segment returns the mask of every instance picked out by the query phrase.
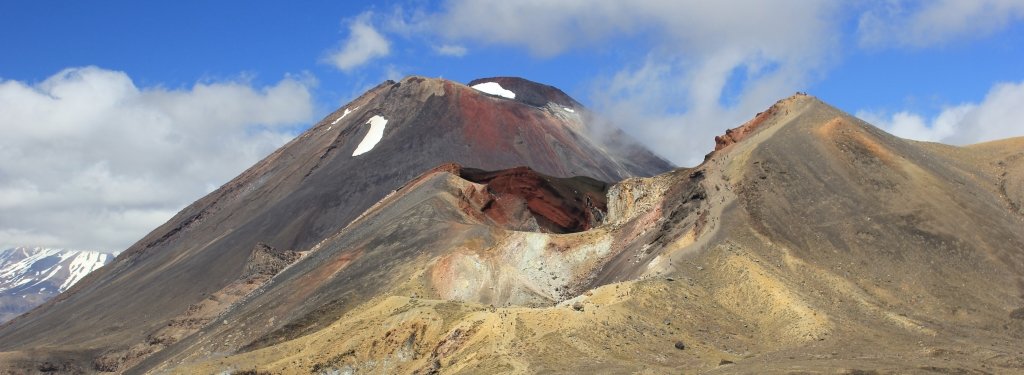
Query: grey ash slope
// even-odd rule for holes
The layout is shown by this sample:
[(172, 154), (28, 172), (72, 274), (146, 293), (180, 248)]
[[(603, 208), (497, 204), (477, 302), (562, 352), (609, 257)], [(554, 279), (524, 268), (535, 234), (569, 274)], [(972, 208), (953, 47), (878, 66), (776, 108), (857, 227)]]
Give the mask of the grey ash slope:
[[(641, 168), (620, 162), (584, 133), (585, 125), (574, 113), (487, 95), (455, 82), (409, 76), (400, 82), (385, 82), (334, 113), (221, 188), (194, 203), (121, 254), (112, 264), (89, 276), (71, 290), (30, 313), (0, 327), (0, 351), (28, 351), (60, 344), (62, 354), (54, 354), (54, 360), (69, 360), (90, 369), (94, 358), (104, 357), (102, 368), (114, 368), (145, 356), (155, 348), (130, 348), (134, 344), (159, 340), (161, 345), (175, 341), (149, 337), (194, 305), (202, 305), (212, 296), (237, 286), (252, 255), (262, 242), (275, 251), (306, 250), (340, 229), (382, 197), (429, 169), (449, 161), (491, 170), (525, 165), (552, 176), (585, 175), (608, 181), (660, 172), (672, 166), (647, 152), (650, 162)], [(387, 119), (382, 140), (369, 152), (353, 157), (354, 148), (365, 138), (370, 127), (366, 123), (376, 115)], [(532, 85), (520, 87), (526, 95)]]
[[(1004, 146), (959, 148), (900, 139), (810, 97), (796, 95), (765, 113), (764, 125), (753, 119), (751, 134), (717, 152), (705, 167), (712, 188), (727, 190), (736, 197), (718, 216), (719, 231), (710, 240), (706, 251), (692, 256), (687, 263), (707, 269), (693, 277), (713, 293), (717, 304), (753, 328), (725, 324), (731, 330), (754, 333), (753, 339), (737, 338), (728, 346), (749, 351), (760, 360), (774, 358), (771, 371), (850, 371), (856, 369), (903, 373), (932, 369), (939, 372), (1018, 372), (1024, 370), (1024, 355), (1017, 344), (1024, 338), (1024, 314), (1015, 313), (1024, 307), (1024, 217), (1009, 203), (1021, 196), (1019, 190), (1007, 196), (1001, 187), (1005, 185), (1002, 167), (1024, 155), (1024, 150)], [(759, 371), (764, 366), (752, 358), (718, 370), (722, 373)], [(774, 342), (758, 342), (756, 337), (773, 337)]]
[[(291, 199), (321, 172), (333, 179), (317, 180), (316, 192), (340, 188), (330, 161), (350, 154), (363, 132), (344, 142), (324, 141), (302, 169), (295, 169), (296, 181), (267, 179), (259, 189), (230, 184), (210, 200), (237, 203), (237, 211), (209, 211), (178, 232), (201, 236), (197, 246), (125, 257), (116, 272), (144, 281), (161, 280), (209, 243), (221, 253), (239, 251), (235, 273), (195, 280), (221, 288), (172, 306), (191, 305), (160, 317), (165, 326), (75, 326), (67, 346), (49, 338), (31, 336), (30, 326), (76, 315), (57, 303), (0, 331), (1, 346), (0, 363), (14, 370), (47, 366), (130, 372), (217, 373), (256, 370), (280, 373), (733, 373), (1019, 373), (1024, 369), (1024, 239), (1023, 138), (959, 148), (898, 139), (813, 97), (798, 95), (780, 101), (747, 123), (717, 138), (717, 147), (700, 166), (670, 171), (650, 178), (630, 178), (610, 186), (588, 178), (550, 178), (523, 169), (495, 172), (467, 171), (447, 164), (412, 177), (345, 225), (314, 233), (312, 220), (298, 227), (318, 242), (302, 257), (277, 241), (251, 246), (228, 229), (232, 217), (259, 218), (266, 202), (306, 203)], [(583, 168), (556, 163), (595, 160), (609, 151), (558, 139), (586, 139), (578, 129), (563, 101), (544, 106), (477, 94), (460, 85), (444, 93), (459, 117), (475, 125), (457, 128), (470, 145), (500, 154), (489, 161), (471, 153), (467, 167), (500, 165), (517, 151), (543, 171)], [(559, 223), (574, 211), (588, 224), (567, 233), (538, 231), (538, 214)], [(291, 157), (293, 143), (238, 180), (251, 182)], [(590, 168), (597, 175), (610, 174), (625, 163), (609, 163)], [(143, 243), (155, 241), (181, 224), (175, 222)], [(384, 139), (368, 156), (397, 138), (385, 131)], [(173, 291), (146, 300), (192, 296)], [(289, 205), (273, 213), (303, 217)], [(337, 145), (319, 168), (314, 167), (332, 144)], [(118, 318), (144, 320), (121, 308)], [(358, 123), (383, 113), (373, 112), (352, 119)], [(153, 268), (132, 269), (162, 256)], [(170, 248), (180, 233), (159, 242)], [(333, 129), (327, 121), (309, 134)], [(546, 120), (565, 125), (549, 131)], [(436, 135), (418, 131), (416, 141)], [(84, 339), (100, 330), (99, 340)], [(416, 90), (403, 97), (422, 98)], [(300, 233), (279, 228), (271, 233)]]
[[(351, 310), (329, 325), (274, 345), (198, 362), (176, 362), (177, 371), (214, 372), (250, 368), (287, 373), (343, 371), (401, 373), (798, 373), (1022, 373), (1024, 364), (1024, 216), (1015, 205), (1022, 197), (1018, 164), (1024, 155), (1020, 139), (961, 148), (901, 140), (811, 97), (800, 95), (786, 99), (719, 139), (719, 148), (700, 166), (643, 179), (630, 179), (609, 188), (607, 223), (587, 231), (565, 235), (514, 232), (506, 239), (469, 246), (452, 235), (430, 245), (417, 265), (425, 276), (391, 280), (403, 284)], [(538, 269), (534, 290), (544, 290), (544, 280), (563, 280), (562, 269), (573, 270), (570, 279), (589, 281), (581, 290), (568, 283), (571, 298), (554, 306), (490, 306), (504, 276), (518, 281)], [(409, 215), (399, 221), (428, 217), (435, 229), (448, 223), (472, 238), (470, 229), (498, 234), (493, 227), (467, 225), (454, 217), (410, 213), (413, 208), (450, 215), (451, 205), (401, 205), (399, 199), (375, 208), (377, 215)], [(387, 241), (387, 221), (368, 218), (357, 229), (364, 232), (345, 241), (380, 241), (385, 248), (401, 248), (405, 241)], [(454, 190), (434, 184), (429, 190), (413, 189), (402, 198)], [(507, 243), (536, 263), (521, 263), (500, 244)], [(561, 268), (559, 261), (583, 258), (591, 261)], [(344, 252), (342, 248), (313, 255), (326, 257)], [(427, 279), (431, 288), (415, 288)]]

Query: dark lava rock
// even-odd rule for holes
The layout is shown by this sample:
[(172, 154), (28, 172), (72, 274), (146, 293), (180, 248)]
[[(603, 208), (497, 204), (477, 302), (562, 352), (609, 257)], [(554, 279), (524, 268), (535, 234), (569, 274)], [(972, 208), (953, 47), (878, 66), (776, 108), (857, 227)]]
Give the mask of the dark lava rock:
[(683, 350), (686, 348), (685, 344), (681, 341), (677, 341), (676, 343), (675, 341), (674, 347), (679, 350)]
[[(206, 299), (204, 293), (220, 290), (240, 277), (275, 274), (298, 256), (288, 250), (309, 250), (343, 229), (374, 204), (432, 168), (445, 163), (458, 163), (492, 171), (524, 166), (543, 175), (568, 179), (569, 185), (548, 186), (527, 201), (561, 231), (581, 231), (600, 221), (604, 183), (576, 176), (590, 176), (601, 181), (618, 181), (630, 176), (650, 176), (671, 169), (671, 165), (635, 143), (615, 154), (583, 133), (586, 119), (546, 109), (548, 101), (574, 109), (582, 116), (585, 109), (556, 89), (519, 79), (500, 80), (504, 87), (516, 90), (518, 100), (498, 99), (457, 82), (410, 76), (400, 82), (386, 81), (312, 125), (308, 130), (226, 184), (183, 210), (122, 253), (117, 259), (43, 307), (0, 328), (0, 351), (14, 351), (51, 345), (58, 336), (60, 345), (102, 352), (147, 339), (148, 327), (163, 326), (188, 306)], [(258, 308), (265, 298), (287, 313), (282, 324), (254, 328), (257, 346), (298, 335), (345, 310), (355, 297), (338, 298), (356, 292), (354, 285), (367, 285), (356, 294), (372, 297), (385, 284), (369, 280), (381, 266), (373, 262), (404, 262), (399, 254), (390, 259), (335, 247), (304, 263), (238, 308)], [(354, 152), (370, 132), (368, 122), (377, 115), (387, 121), (381, 140), (368, 152)], [(345, 276), (308, 283), (297, 278), (315, 270), (345, 263)], [(187, 346), (175, 346), (133, 369), (140, 373)], [(411, 229), (378, 237), (367, 248), (377, 248), (415, 232)], [(80, 367), (93, 367), (82, 353), (59, 351), (54, 360), (78, 360)], [(279, 297), (297, 290), (316, 290), (309, 299), (286, 301)], [(498, 193), (518, 193), (519, 179), (509, 178)], [(77, 313), (91, 318), (69, 321)], [(527, 182), (548, 183), (542, 178), (529, 178)], [(125, 330), (103, 331), (104, 327), (117, 326)], [(563, 211), (575, 214), (561, 221)]]

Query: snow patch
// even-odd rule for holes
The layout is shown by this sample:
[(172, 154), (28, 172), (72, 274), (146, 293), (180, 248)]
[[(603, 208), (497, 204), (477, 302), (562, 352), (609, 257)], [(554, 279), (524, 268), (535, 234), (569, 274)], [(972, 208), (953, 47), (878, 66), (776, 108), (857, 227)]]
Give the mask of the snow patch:
[(108, 254), (93, 252), (83, 252), (75, 255), (71, 262), (69, 269), (70, 273), (65, 281), (61, 284), (60, 289), (61, 292), (65, 291), (90, 273), (101, 267), (107, 263)]
[(571, 108), (567, 107), (563, 107), (563, 111), (564, 110), (570, 113), (576, 113), (574, 112), (576, 111)]
[[(331, 125), (335, 125), (336, 124), (349, 114), (352, 112), (347, 108), (346, 108), (341, 116), (340, 116), (331, 123)], [(356, 107), (352, 110), (358, 109), (358, 107)]]
[(383, 131), (388, 120), (381, 116), (375, 115), (366, 122), (371, 126), (367, 134), (364, 138), (358, 145), (352, 155), (353, 156), (357, 156), (365, 153), (373, 149), (377, 143), (379, 143), (383, 136)]
[(515, 93), (509, 90), (504, 89), (499, 83), (495, 82), (487, 82), (478, 84), (471, 86), (475, 89), (488, 94), (499, 96), (511, 99), (515, 98)]

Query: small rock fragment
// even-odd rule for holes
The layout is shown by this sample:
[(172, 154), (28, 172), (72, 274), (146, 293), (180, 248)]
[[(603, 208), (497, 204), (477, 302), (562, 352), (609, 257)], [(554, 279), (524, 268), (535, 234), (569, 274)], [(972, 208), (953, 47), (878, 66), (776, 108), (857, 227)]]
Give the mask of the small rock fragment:
[(1013, 310), (1010, 314), (1010, 318), (1013, 319), (1019, 319), (1024, 320), (1024, 307), (1023, 307)]
[(683, 350), (686, 348), (685, 344), (681, 341), (677, 341), (676, 343), (675, 341), (674, 347), (679, 350)]

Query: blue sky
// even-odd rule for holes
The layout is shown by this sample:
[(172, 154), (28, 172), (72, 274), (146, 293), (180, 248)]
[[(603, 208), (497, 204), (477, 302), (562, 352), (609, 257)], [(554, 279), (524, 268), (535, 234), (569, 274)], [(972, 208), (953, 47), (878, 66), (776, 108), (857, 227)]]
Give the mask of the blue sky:
[(286, 2), (252, 1), (102, 2), (0, 1), (0, 108), (0, 204), (0, 246), (37, 244), (119, 251), (195, 199), (223, 183), (319, 119), (381, 80), (414, 74), (462, 81), (508, 74), (558, 86), (677, 165), (694, 165), (713, 145), (713, 136), (750, 118), (776, 100), (803, 90), (901, 137), (964, 144), (1024, 134), (1024, 0), (866, 0), (841, 3), (804, 0), (706, 2), (665, 0), (612, 1), (590, 0), (536, 1), (449, 0), (441, 1), (326, 1)]
[[(469, 54), (459, 58), (440, 56), (432, 51), (430, 37), (393, 38), (392, 55), (354, 72), (341, 72), (319, 61), (330, 48), (338, 45), (346, 37), (346, 22), (367, 11), (386, 16), (396, 8), (437, 10), (441, 4), (424, 2), (310, 1), (298, 6), (287, 2), (245, 1), (146, 3), (127, 1), (83, 2), (36, 1), (32, 2), (5, 2), (0, 13), (0, 46), (8, 57), (0, 60), (0, 77), (29, 82), (40, 81), (65, 68), (90, 65), (126, 72), (140, 86), (160, 85), (170, 87), (190, 86), (198, 81), (249, 78), (255, 85), (274, 83), (286, 74), (312, 73), (320, 83), (315, 89), (317, 103), (331, 110), (359, 90), (389, 76), (389, 68), (401, 74), (441, 76), (462, 82), (487, 75), (518, 75), (558, 86), (587, 103), (589, 81), (604, 74), (610, 74), (631, 62), (630, 55), (644, 54), (644, 38), (623, 38), (619, 43), (581, 48), (554, 56), (535, 56), (521, 46), (470, 42)], [(924, 48), (863, 49), (856, 46), (856, 16), (839, 18), (844, 24), (838, 37), (843, 39), (837, 62), (818, 78), (793, 89), (807, 91), (849, 111), (873, 108), (896, 110), (908, 107), (933, 114), (945, 106), (980, 100), (994, 82), (1014, 82), (1024, 79), (1019, 61), (1024, 61), (1024, 26), (1016, 21), (994, 34), (979, 38), (959, 38)]]

